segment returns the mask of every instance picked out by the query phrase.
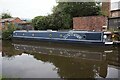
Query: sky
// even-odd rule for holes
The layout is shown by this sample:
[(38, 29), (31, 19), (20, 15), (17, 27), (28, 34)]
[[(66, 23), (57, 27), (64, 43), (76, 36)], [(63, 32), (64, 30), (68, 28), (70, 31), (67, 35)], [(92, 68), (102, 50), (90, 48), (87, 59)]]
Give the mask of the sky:
[[(37, 16), (41, 16), (39, 15), (44, 16), (45, 16), (52, 13), (52, 9), (54, 5), (55, 7), (57, 5), (56, 0), (0, 0), (0, 13), (6, 12), (10, 13), (13, 17), (26, 18), (31, 19)], [(120, 1), (120, 0), (112, 0), (110, 1), (115, 2)]]
[(13, 17), (28, 18), (34, 18), (36, 16), (42, 15), (42, 16), (50, 14), (52, 11), (53, 6), (57, 5), (56, 4), (56, 0), (0, 0), (0, 13), (5, 12), (9, 12)]

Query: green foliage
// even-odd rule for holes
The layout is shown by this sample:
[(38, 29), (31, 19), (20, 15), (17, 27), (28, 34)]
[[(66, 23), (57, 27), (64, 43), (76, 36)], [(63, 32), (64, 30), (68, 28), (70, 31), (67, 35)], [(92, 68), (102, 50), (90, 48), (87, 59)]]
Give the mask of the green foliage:
[(100, 11), (100, 5), (99, 4), (101, 3), (91, 2), (62, 2), (64, 3), (60, 3), (55, 7), (53, 9), (53, 13), (57, 13), (60, 12), (69, 14), (73, 17), (89, 16), (92, 16), (101, 14)]
[(32, 21), (33, 25), (35, 30), (42, 30), (46, 29), (46, 28), (48, 25), (48, 21), (49, 21), (46, 16), (37, 16), (39, 17), (35, 17)]
[(13, 31), (17, 29), (9, 27), (8, 26), (8, 30), (3, 30), (2, 33), (2, 39), (5, 40), (10, 40), (12, 37)]
[(6, 30), (2, 32), (2, 39), (5, 40), (10, 40), (12, 38), (12, 34), (14, 30)]
[(0, 80), (2, 79), (2, 75), (0, 75)]
[(1, 18), (3, 19), (8, 18), (12, 18), (12, 16), (8, 13), (2, 13)]
[[(62, 14), (51, 14), (53, 15), (44, 16), (40, 16), (36, 17), (32, 20), (32, 24), (33, 24), (35, 30), (43, 30), (50, 29), (54, 30), (63, 29), (69, 29), (70, 27), (70, 15), (64, 14), (60, 15)], [(57, 17), (58, 16), (60, 17)]]
[(56, 13), (58, 14), (53, 14), (49, 16), (48, 17), (50, 21), (49, 20), (49, 25), (48, 29), (58, 30), (65, 29), (69, 29), (70, 28), (71, 18), (69, 14), (61, 13)]
[(62, 2), (60, 3), (55, 7), (53, 9), (53, 14), (46, 16), (38, 16), (33, 19), (32, 22), (33, 25), (35, 30), (42, 30), (51, 29), (55, 30), (66, 29), (71, 29), (73, 25), (72, 23), (73, 17), (77, 17), (88, 16), (101, 15), (100, 6), (99, 4), (101, 3), (91, 2)]

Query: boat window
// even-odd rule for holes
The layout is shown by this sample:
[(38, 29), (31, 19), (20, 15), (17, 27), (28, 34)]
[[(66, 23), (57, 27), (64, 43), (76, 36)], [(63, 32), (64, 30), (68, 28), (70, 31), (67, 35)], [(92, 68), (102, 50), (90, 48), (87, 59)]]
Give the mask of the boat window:
[(83, 35), (84, 40), (86, 37), (86, 35)]

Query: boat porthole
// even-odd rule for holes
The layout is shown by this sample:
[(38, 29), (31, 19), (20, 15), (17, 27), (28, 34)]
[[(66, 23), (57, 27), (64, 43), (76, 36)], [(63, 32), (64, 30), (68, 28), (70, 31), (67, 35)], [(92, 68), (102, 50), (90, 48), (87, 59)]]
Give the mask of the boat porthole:
[(52, 34), (49, 34), (50, 39), (52, 36)]
[(24, 36), (24, 33), (23, 34)]
[(34, 34), (31, 35), (34, 36)]
[(62, 37), (62, 34), (60, 34), (60, 37)]
[(86, 35), (83, 35), (83, 39), (87, 38), (86, 37)]
[(16, 34), (17, 36), (17, 33)]

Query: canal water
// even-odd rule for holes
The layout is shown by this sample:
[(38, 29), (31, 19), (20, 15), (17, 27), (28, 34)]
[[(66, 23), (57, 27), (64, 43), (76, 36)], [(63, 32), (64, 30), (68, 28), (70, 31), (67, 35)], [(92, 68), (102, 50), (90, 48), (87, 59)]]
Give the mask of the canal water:
[(0, 53), (2, 60), (2, 77), (5, 78), (116, 78), (120, 77), (119, 75), (120, 71), (120, 66), (119, 62), (120, 54), (120, 47), (118, 46), (105, 46), (85, 45), (76, 44), (60, 43), (51, 42), (27, 41), (21, 41), (17, 40), (19, 41), (3, 41), (2, 44), (2, 53)]

